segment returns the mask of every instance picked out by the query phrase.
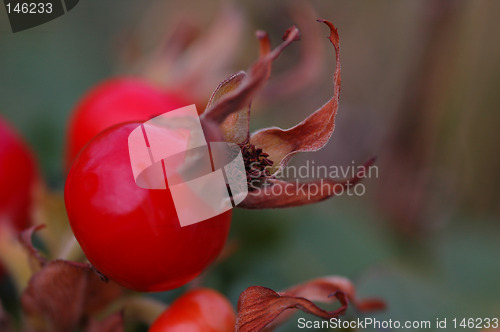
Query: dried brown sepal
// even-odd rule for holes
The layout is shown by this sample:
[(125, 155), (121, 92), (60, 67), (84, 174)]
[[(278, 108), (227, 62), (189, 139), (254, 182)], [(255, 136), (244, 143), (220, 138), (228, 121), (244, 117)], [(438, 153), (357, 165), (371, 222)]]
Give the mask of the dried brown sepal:
[[(243, 109), (229, 115), (219, 126), (225, 141), (239, 144), (242, 143), (248, 142), (249, 138), (250, 109), (250, 105), (246, 105)], [(217, 104), (223, 96), (235, 90), (240, 86), (242, 82), (247, 76), (245, 72), (241, 71), (232, 75), (221, 83), (219, 85), (211, 97), (207, 105), (207, 110), (213, 105)]]
[(254, 286), (246, 289), (240, 296), (238, 303), (238, 313), (236, 325), (236, 331), (243, 332), (247, 332), (260, 331), (273, 322), (280, 314), (289, 309), (298, 309), (324, 319), (329, 319), (338, 317), (346, 312), (348, 304), (348, 297), (342, 292), (336, 292), (332, 295), (340, 302), (341, 307), (333, 311), (326, 311), (320, 308), (309, 300), (303, 297), (297, 297), (278, 293), (268, 288), (258, 286)]
[(37, 271), (41, 268), (46, 265), (47, 261), (33, 245), (32, 242), (32, 237), (35, 232), (44, 228), (46, 225), (37, 225), (29, 228), (23, 231), (19, 235), (19, 240), (20, 242), (26, 250), (29, 256), (30, 265), (33, 271)]
[[(202, 119), (206, 119), (215, 123), (222, 124), (229, 115), (241, 109), (250, 104), (255, 94), (259, 91), (269, 78), (271, 70), (271, 64), (288, 45), (299, 38), (299, 31), (294, 25), (287, 33), (286, 40), (277, 47), (259, 58), (250, 68), (246, 77), (241, 83), (237, 89), (223, 96), (218, 103), (210, 105), (202, 115)], [(261, 41), (261, 53), (263, 52)]]
[[(228, 116), (219, 126), (223, 137), (226, 142), (230, 142), (238, 144), (244, 144), (248, 143), (250, 136), (250, 116), (251, 100), (250, 103), (240, 110), (236, 111)], [(218, 86), (212, 95), (204, 111), (205, 112), (216, 105), (225, 95), (234, 91), (239, 87), (247, 75), (243, 70), (237, 73), (232, 75), (218, 85)], [(268, 34), (264, 31), (259, 30), (255, 33), (259, 41), (259, 56), (263, 57), (271, 52), (271, 46)], [(212, 120), (204, 118), (203, 124)]]
[(273, 178), (269, 178), (266, 185), (250, 191), (244, 201), (237, 206), (242, 208), (251, 209), (282, 208), (300, 206), (308, 204), (316, 203), (342, 193), (347, 189), (355, 185), (363, 179), (369, 167), (376, 161), (374, 157), (361, 166), (355, 177), (347, 180), (341, 181), (330, 179), (321, 179), (305, 183), (289, 182)]
[(88, 319), (90, 314), (98, 312), (102, 310), (121, 294), (121, 288), (115, 284), (102, 282), (90, 265), (59, 260), (55, 260), (46, 263), (41, 270), (32, 277), (21, 297), (21, 305), (31, 324), (36, 331), (49, 331), (54, 332), (71, 331), (85, 323)]
[(0, 331), (7, 332), (8, 332), (12, 331), (11, 318), (5, 311), (1, 302), (0, 300)]
[(268, 159), (268, 154), (262, 151), (262, 149), (255, 147), (253, 144), (248, 143), (244, 144), (240, 144), (240, 148), (242, 153), (243, 160), (245, 165), (245, 169), (247, 180), (248, 190), (251, 191), (266, 183), (267, 179), (270, 177), (269, 168), (273, 165), (272, 161)]
[(90, 320), (89, 324), (85, 330), (85, 332), (124, 332), (124, 323), (123, 312), (119, 312), (109, 316), (101, 321)]
[[(118, 62), (119, 66), (133, 72), (137, 71), (137, 67), (141, 68), (145, 66), (147, 59), (153, 66), (158, 62), (163, 61), (169, 64), (179, 56), (194, 40), (199, 34), (202, 28), (189, 14), (179, 11), (167, 20), (164, 19), (164, 13), (169, 12), (169, 4), (165, 2), (154, 2), (145, 8), (142, 18), (138, 24), (118, 34), (113, 50), (117, 58), (115, 62)], [(151, 30), (163, 32), (152, 34)], [(152, 70), (152, 68), (145, 68)]]
[(256, 36), (259, 42), (259, 57), (262, 57), (268, 54), (271, 50), (271, 44), (269, 36), (267, 32), (260, 30), (256, 31)]
[(316, 151), (323, 147), (329, 140), (333, 132), (335, 124), (335, 116), (337, 112), (338, 106), (341, 82), (340, 75), (341, 71), (339, 49), (339, 38), (337, 30), (333, 24), (325, 20), (317, 20), (326, 24), (330, 30), (330, 34), (329, 39), (334, 47), (336, 55), (336, 67), (333, 78), (334, 86), (333, 97), (324, 105), (299, 124), (289, 129), (284, 130), (276, 127), (269, 128), (258, 131), (251, 136), (250, 142), (255, 145), (261, 148), (270, 155), (270, 159), (274, 161), (276, 166), (285, 166), (293, 155), (299, 152), (305, 152)]
[[(358, 300), (355, 293), (355, 287), (349, 280), (343, 277), (335, 276), (326, 276), (309, 281), (292, 287), (280, 293), (282, 295), (307, 298), (309, 301), (324, 303), (330, 303), (335, 300), (329, 295), (339, 291), (344, 293), (349, 300), (349, 303), (353, 304), (359, 312), (369, 312), (385, 309), (385, 303), (378, 299), (372, 299)], [(279, 316), (269, 327), (275, 327), (280, 325), (289, 319), (294, 313), (294, 311), (289, 311)]]
[[(164, 13), (169, 12), (172, 6), (167, 2), (158, 1), (152, 3), (141, 25), (134, 34), (127, 34), (125, 50), (120, 50), (120, 56), (125, 59), (122, 64), (124, 70), (129, 73), (138, 74), (142, 77), (161, 86), (165, 86), (174, 91), (182, 91), (184, 95), (196, 100), (206, 100), (212, 89), (218, 82), (219, 78), (227, 75), (238, 51), (245, 25), (245, 20), (240, 10), (230, 4), (225, 4), (207, 26), (203, 19), (190, 12), (177, 11), (171, 20), (165, 20)], [(157, 31), (166, 31), (167, 33), (151, 33), (152, 30)], [(164, 24), (168, 21), (174, 24)]]

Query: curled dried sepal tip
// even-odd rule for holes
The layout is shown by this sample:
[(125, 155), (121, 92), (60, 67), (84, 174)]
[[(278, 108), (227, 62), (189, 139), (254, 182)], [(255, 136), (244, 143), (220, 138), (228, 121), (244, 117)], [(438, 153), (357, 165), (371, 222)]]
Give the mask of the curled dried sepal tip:
[(98, 321), (91, 319), (85, 331), (86, 332), (124, 332), (124, 316), (122, 311), (119, 312), (115, 313), (100, 321)]
[(42, 224), (43, 225), (36, 225), (29, 228), (23, 231), (19, 235), (19, 240), (27, 252), (29, 256), (30, 260), (30, 265), (33, 271), (37, 271), (47, 263), (47, 259), (43, 257), (37, 249), (33, 247), (32, 240), (33, 234), (38, 231), (46, 227)]

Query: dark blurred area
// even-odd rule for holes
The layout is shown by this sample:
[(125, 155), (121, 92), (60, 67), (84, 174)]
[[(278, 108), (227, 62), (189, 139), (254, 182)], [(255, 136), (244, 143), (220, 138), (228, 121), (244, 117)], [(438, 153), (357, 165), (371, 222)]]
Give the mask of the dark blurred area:
[[(310, 159), (321, 165), (344, 165), (359, 164), (376, 155), (379, 177), (366, 180), (366, 196), (334, 198), (315, 205), (292, 209), (264, 211), (236, 210), (230, 238), (239, 248), (233, 255), (207, 272), (205, 283), (224, 292), (235, 303), (241, 291), (252, 284), (282, 289), (299, 282), (323, 275), (343, 275), (353, 279), (361, 296), (376, 296), (388, 300), (388, 310), (376, 316), (380, 318), (408, 320), (441, 318), (496, 317), (500, 314), (500, 160), (498, 124), (500, 120), (500, 45), (498, 41), (500, 2), (455, 0), (400, 1), (396, 0), (322, 1), (309, 1), (312, 9), (321, 17), (332, 21), (339, 29), (341, 44), (342, 88), (335, 132), (327, 146), (318, 152), (299, 155), (291, 163), (298, 166)], [(268, 31), (275, 46), (288, 26), (295, 22), (292, 1), (166, 1), (160, 5), (154, 1), (108, 1), (84, 0), (67, 15), (39, 27), (15, 34), (11, 31), (2, 5), (0, 11), (0, 113), (19, 130), (35, 151), (49, 188), (60, 191), (64, 184), (62, 154), (68, 117), (79, 97), (94, 84), (110, 76), (132, 72), (128, 65), (135, 57), (126, 52), (140, 35), (148, 44), (160, 40), (171, 22), (183, 13), (205, 25), (210, 25), (222, 7), (230, 3), (240, 11), (245, 22), (244, 39), (239, 42), (234, 71), (245, 69), (258, 57), (258, 46), (253, 31), (260, 29)], [(326, 38), (328, 31), (314, 21), (298, 25), (304, 32), (301, 41), (292, 45), (276, 62), (270, 83), (292, 67), (300, 56), (300, 45), (313, 33), (320, 32), (324, 44), (319, 50), (322, 62), (313, 83), (284, 98), (274, 98), (271, 92), (263, 91), (263, 97), (254, 103), (251, 127), (255, 129), (275, 125), (283, 128), (293, 126), (326, 102), (331, 96), (334, 53)], [(170, 299), (174, 292), (154, 295), (161, 299)], [(294, 330), (296, 319), (282, 329)], [(218, 83), (226, 77), (211, 77)]]

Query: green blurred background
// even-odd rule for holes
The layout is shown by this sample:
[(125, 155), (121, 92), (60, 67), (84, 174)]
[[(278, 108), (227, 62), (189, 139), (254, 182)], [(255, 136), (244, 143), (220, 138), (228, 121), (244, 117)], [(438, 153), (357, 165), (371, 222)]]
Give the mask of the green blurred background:
[[(330, 143), (321, 151), (294, 158), (293, 165), (302, 165), (307, 159), (326, 165), (350, 165), (352, 160), (358, 164), (374, 155), (378, 157), (379, 177), (365, 182), (367, 193), (362, 197), (339, 197), (311, 206), (284, 210), (262, 211), (236, 210), (230, 239), (238, 244), (238, 249), (231, 257), (207, 271), (204, 284), (222, 290), (235, 304), (240, 292), (250, 285), (262, 285), (278, 290), (322, 275), (340, 275), (352, 278), (361, 297), (376, 296), (387, 300), (389, 310), (372, 316), (382, 319), (427, 320), (438, 318), (500, 317), (500, 160), (498, 124), (500, 120), (500, 45), (498, 41), (500, 2), (487, 0), (343, 1), (308, 1), (319, 16), (335, 23), (340, 32), (343, 85), (336, 129)], [(138, 25), (148, 27), (142, 36), (162, 37), (169, 22), (181, 11), (209, 26), (224, 5), (231, 4), (241, 12), (246, 24), (233, 70), (246, 69), (257, 56), (256, 29), (268, 30), (275, 45), (284, 31), (294, 20), (289, 13), (294, 3), (290, 1), (165, 1), (160, 15), (148, 22), (154, 1), (109, 1), (83, 0), (70, 13), (39, 27), (15, 34), (10, 31), (4, 7), (0, 8), (0, 113), (19, 130), (35, 151), (48, 185), (58, 191), (64, 184), (62, 161), (66, 125), (70, 112), (81, 95), (97, 82), (113, 75), (127, 73), (122, 53)], [(325, 49), (320, 54), (326, 66), (309, 86), (299, 93), (272, 102), (256, 101), (252, 128), (274, 125), (285, 127), (292, 126), (325, 102), (331, 95), (331, 75), (334, 67), (333, 52), (324, 38)], [(289, 69), (299, 56), (300, 44), (294, 44), (276, 63), (273, 75)], [(174, 298), (181, 290), (151, 296), (166, 300)], [(281, 330), (296, 330), (296, 317)], [(353, 309), (348, 316), (358, 315)], [(223, 74), (214, 81), (223, 81)], [(326, 29), (318, 31), (326, 36)]]

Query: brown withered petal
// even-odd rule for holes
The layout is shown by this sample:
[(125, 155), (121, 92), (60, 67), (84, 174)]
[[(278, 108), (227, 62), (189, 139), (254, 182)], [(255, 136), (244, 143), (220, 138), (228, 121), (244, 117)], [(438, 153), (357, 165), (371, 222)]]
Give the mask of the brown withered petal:
[(42, 256), (38, 251), (38, 250), (33, 247), (32, 242), (32, 237), (35, 232), (45, 227), (45, 225), (37, 225), (29, 228), (23, 231), (19, 235), (19, 240), (28, 253), (30, 258), (30, 265), (33, 271), (37, 271), (43, 266), (47, 263), (47, 259)]
[[(276, 59), (283, 50), (291, 43), (299, 38), (299, 30), (294, 26), (287, 31), (286, 40), (277, 47), (271, 51), (266, 53), (257, 60), (250, 68), (246, 77), (241, 83), (238, 88), (229, 93), (225, 94), (217, 103), (211, 105), (201, 116), (202, 120), (208, 120), (220, 124), (231, 114), (249, 105), (255, 95), (267, 81), (270, 75), (272, 61)], [(261, 54), (262, 52), (262, 42), (261, 40)]]
[(317, 20), (326, 24), (330, 29), (330, 34), (329, 39), (335, 48), (336, 58), (336, 67), (333, 78), (334, 84), (334, 88), (333, 97), (324, 105), (299, 124), (289, 129), (284, 130), (280, 128), (275, 127), (259, 130), (251, 136), (250, 142), (266, 151), (275, 163), (276, 167), (281, 166), (285, 166), (292, 156), (299, 152), (305, 152), (316, 151), (323, 147), (328, 141), (333, 133), (335, 122), (335, 117), (338, 107), (341, 79), (340, 75), (341, 71), (339, 49), (339, 38), (337, 30), (333, 24), (325, 20)]
[(114, 314), (113, 314), (101, 321), (91, 320), (85, 330), (85, 332), (124, 332), (124, 325), (123, 312), (119, 312)]
[[(248, 142), (249, 138), (250, 108), (250, 104), (244, 107), (243, 109), (229, 115), (219, 126), (223, 137), (226, 142), (230, 142), (238, 144)], [(236, 90), (247, 76), (245, 72), (242, 71), (232, 75), (221, 83), (218, 86), (208, 102), (206, 109), (209, 109), (212, 105), (217, 104), (222, 97), (226, 94)]]
[(248, 209), (282, 208), (306, 205), (321, 201), (342, 193), (345, 190), (355, 185), (362, 180), (366, 173), (368, 168), (376, 161), (374, 157), (361, 166), (355, 177), (342, 181), (338, 181), (331, 179), (322, 179), (304, 183), (294, 182), (287, 182), (282, 180), (271, 178), (267, 180), (268, 184), (249, 192), (244, 201), (237, 206)]
[(116, 284), (103, 282), (88, 264), (70, 262), (59, 260), (55, 260), (46, 263), (42, 269), (32, 277), (21, 297), (21, 304), (25, 313), (37, 331), (46, 331), (57, 332), (72, 331), (87, 319), (88, 314), (100, 311), (121, 294), (121, 290)]
[(289, 309), (298, 309), (310, 314), (326, 319), (335, 318), (345, 313), (348, 305), (348, 299), (344, 292), (336, 292), (332, 295), (340, 302), (341, 307), (333, 311), (325, 311), (306, 298), (287, 295), (278, 293), (268, 288), (258, 286), (254, 286), (246, 289), (240, 296), (238, 303), (238, 313), (236, 325), (236, 331), (243, 332), (247, 332), (260, 331), (273, 322), (280, 314)]

